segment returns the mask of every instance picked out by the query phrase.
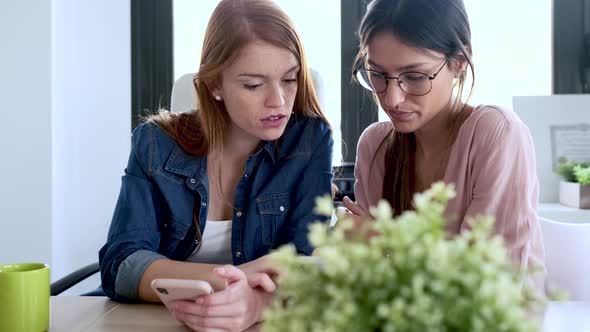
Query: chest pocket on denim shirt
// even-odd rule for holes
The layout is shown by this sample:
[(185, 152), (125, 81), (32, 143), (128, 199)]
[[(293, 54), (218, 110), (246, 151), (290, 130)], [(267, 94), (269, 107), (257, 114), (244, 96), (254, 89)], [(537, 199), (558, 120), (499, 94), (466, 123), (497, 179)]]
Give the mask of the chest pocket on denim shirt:
[(177, 249), (181, 242), (186, 236), (190, 226), (186, 224), (180, 220), (170, 215), (161, 225), (161, 230), (160, 252), (168, 257), (173, 258), (174, 254), (177, 253)]
[(290, 192), (277, 194), (267, 194), (259, 196), (256, 200), (260, 216), (261, 216), (261, 227), (263, 244), (274, 246), (276, 239), (277, 231), (283, 224), (289, 210), (290, 198)]

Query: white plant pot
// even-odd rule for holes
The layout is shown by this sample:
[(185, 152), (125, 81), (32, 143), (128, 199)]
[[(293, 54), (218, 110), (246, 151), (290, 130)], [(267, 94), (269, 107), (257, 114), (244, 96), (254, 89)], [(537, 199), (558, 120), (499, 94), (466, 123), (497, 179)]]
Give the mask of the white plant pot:
[(561, 181), (560, 186), (559, 200), (561, 204), (572, 207), (582, 209), (590, 209), (590, 185), (581, 185), (577, 183)]

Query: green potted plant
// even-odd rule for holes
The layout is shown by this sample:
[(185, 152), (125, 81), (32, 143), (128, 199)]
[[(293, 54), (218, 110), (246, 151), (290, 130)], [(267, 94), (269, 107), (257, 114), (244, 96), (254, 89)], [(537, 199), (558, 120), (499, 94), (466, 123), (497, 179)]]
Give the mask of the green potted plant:
[[(394, 219), (389, 204), (382, 202), (370, 212), (375, 222), (365, 222), (363, 228), (351, 230), (353, 224), (351, 220), (339, 221), (339, 226), (331, 229), (321, 223), (311, 226), (310, 240), (316, 247), (316, 256), (311, 258), (298, 257), (293, 246), (284, 246), (273, 254), (277, 262), (284, 267), (284, 272), (278, 280), (278, 293), (272, 306), (265, 314), (264, 331), (381, 331), (414, 332), (445, 331), (468, 332), (522, 332), (539, 330), (539, 319), (532, 313), (541, 300), (523, 284), (523, 275), (516, 272), (508, 257), (501, 237), (492, 234), (493, 219), (483, 217), (471, 220), (472, 229), (452, 238), (445, 233), (443, 213), (449, 199), (455, 195), (452, 187), (437, 182), (430, 191), (415, 196), (416, 211), (407, 212)], [(317, 212), (330, 215), (332, 202), (330, 198), (323, 198), (318, 204)]]
[(561, 204), (575, 208), (586, 209), (590, 209), (590, 165), (587, 163), (579, 163), (572, 161), (568, 161), (562, 158), (559, 162), (557, 168), (557, 174), (561, 177), (559, 195), (559, 200)]

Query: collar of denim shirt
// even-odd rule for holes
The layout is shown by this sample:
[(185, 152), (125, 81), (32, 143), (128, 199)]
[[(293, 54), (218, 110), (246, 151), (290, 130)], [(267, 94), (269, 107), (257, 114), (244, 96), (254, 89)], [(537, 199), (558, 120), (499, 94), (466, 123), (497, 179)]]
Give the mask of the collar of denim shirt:
[[(188, 177), (194, 177), (199, 172), (198, 176), (203, 176), (206, 174), (199, 174), (206, 170), (206, 157), (202, 156), (196, 156), (187, 154), (180, 146), (176, 146), (175, 148), (166, 162), (165, 167), (166, 171), (181, 175)], [(276, 141), (266, 141), (261, 148), (253, 155), (250, 157), (255, 157), (262, 153), (267, 153), (274, 164), (279, 157), (278, 149), (276, 149)]]
[[(188, 177), (193, 177), (197, 175), (197, 171), (204, 172), (206, 169), (206, 157), (202, 156), (196, 156), (187, 154), (181, 147), (177, 145), (165, 164), (165, 170), (174, 173)], [(262, 153), (267, 153), (274, 165), (279, 158), (283, 157), (278, 146), (283, 139), (299, 139), (285, 134), (294, 126), (298, 118), (297, 114), (293, 114), (289, 120), (289, 121), (282, 136), (278, 140), (268, 141), (264, 142), (261, 149), (260, 149), (250, 157), (255, 157)], [(199, 174), (199, 176), (206, 177), (206, 174)]]

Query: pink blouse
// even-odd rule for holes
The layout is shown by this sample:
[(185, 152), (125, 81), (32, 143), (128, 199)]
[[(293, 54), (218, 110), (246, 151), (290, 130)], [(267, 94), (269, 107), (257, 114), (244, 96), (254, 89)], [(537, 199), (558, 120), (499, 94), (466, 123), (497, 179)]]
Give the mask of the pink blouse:
[[(447, 231), (454, 235), (469, 227), (465, 221), (468, 216), (487, 215), (495, 217), (494, 231), (503, 237), (511, 258), (523, 268), (533, 266), (544, 269), (544, 249), (540, 227), (536, 212), (538, 205), (538, 183), (533, 142), (529, 130), (513, 112), (494, 106), (481, 105), (476, 107), (462, 125), (452, 147), (444, 178), (444, 183), (454, 183), (458, 195), (450, 201), (444, 216), (450, 221), (447, 225)], [(382, 197), (385, 149), (379, 147), (393, 127), (391, 122), (379, 122), (371, 125), (362, 134), (358, 144), (355, 172), (355, 195), (357, 203), (364, 209), (375, 205)]]

